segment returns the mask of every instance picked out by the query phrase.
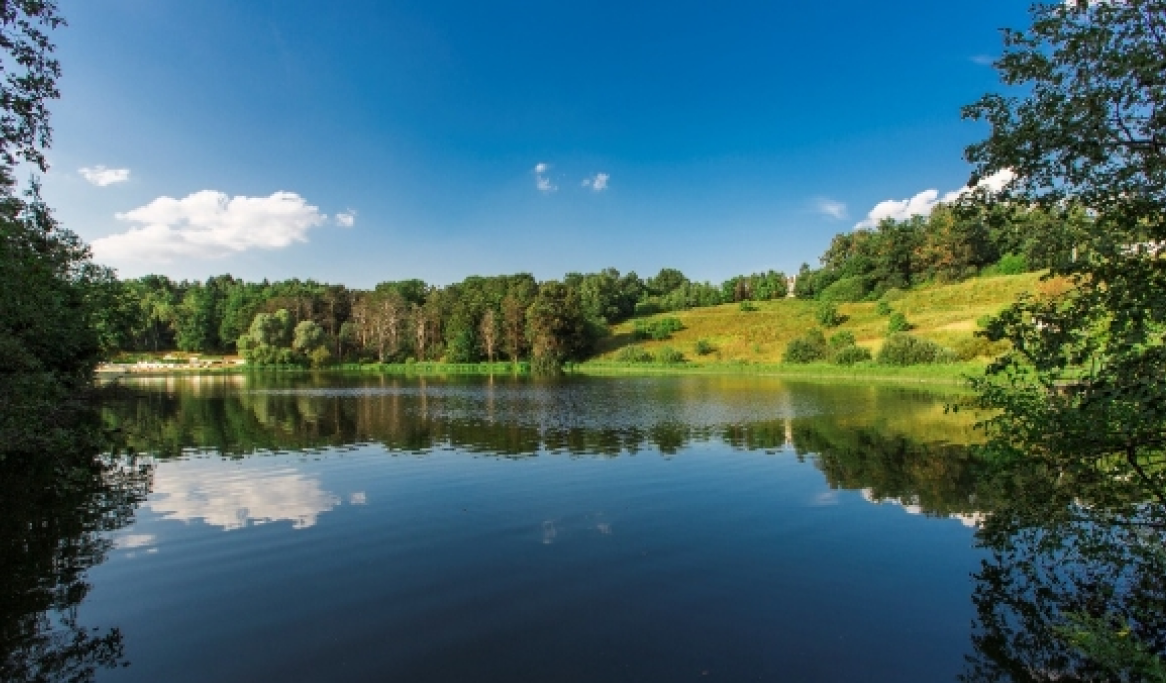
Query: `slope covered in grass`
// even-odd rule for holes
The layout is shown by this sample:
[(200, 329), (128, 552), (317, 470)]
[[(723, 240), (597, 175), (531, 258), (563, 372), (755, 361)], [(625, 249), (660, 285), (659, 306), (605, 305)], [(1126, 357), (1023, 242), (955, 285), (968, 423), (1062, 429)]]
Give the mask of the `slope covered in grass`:
[[(634, 343), (655, 355), (666, 346), (681, 352), (687, 362), (700, 365), (724, 362), (779, 363), (789, 341), (820, 325), (816, 318), (817, 300), (782, 299), (775, 301), (753, 302), (753, 311), (743, 310), (738, 303), (651, 316), (648, 321), (671, 317), (679, 319), (683, 327), (664, 340), (634, 339), (635, 320), (613, 326), (610, 336), (600, 341), (596, 361), (616, 361), (624, 347)], [(1065, 288), (1062, 281), (1042, 281), (1040, 272), (1018, 275), (978, 278), (951, 285), (924, 286), (902, 293), (902, 297), (889, 304), (893, 310), (904, 314), (913, 326), (912, 333), (952, 348), (971, 349), (978, 345), (982, 357), (993, 353), (983, 342), (975, 342), (974, 333), (978, 328), (977, 320), (1000, 311), (1023, 293), (1046, 294)], [(887, 335), (888, 316), (879, 314), (876, 302), (837, 305), (845, 320), (837, 327), (824, 330), (827, 336), (840, 331), (851, 331), (859, 344), (877, 353)], [(702, 356), (696, 349), (699, 340), (705, 340), (712, 350)]]

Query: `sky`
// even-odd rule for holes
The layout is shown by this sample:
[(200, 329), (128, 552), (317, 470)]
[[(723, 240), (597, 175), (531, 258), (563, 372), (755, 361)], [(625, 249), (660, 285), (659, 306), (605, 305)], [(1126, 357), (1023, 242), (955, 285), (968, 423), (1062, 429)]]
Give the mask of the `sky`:
[(663, 267), (677, 267), (692, 279), (718, 282), (736, 274), (813, 265), (836, 233), (922, 212), (964, 186), (971, 172), (962, 150), (987, 134), (983, 124), (961, 120), (960, 107), (1003, 87), (990, 63), (1001, 48), (999, 28), (1026, 26), (1026, 1), (963, 3), (930, 0), (801, 2), (592, 0), (576, 3), (449, 0), (247, 0), (59, 0), (69, 25), (54, 33), (63, 70), (60, 100), (52, 104), (54, 137), (43, 193), (63, 224), (92, 245), (95, 259), (129, 278), (157, 272), (181, 280), (227, 273), (249, 280), (299, 277), (369, 289), (380, 281), (416, 278), (442, 285), (476, 275), (530, 272), (541, 280), (610, 267), (648, 277)]

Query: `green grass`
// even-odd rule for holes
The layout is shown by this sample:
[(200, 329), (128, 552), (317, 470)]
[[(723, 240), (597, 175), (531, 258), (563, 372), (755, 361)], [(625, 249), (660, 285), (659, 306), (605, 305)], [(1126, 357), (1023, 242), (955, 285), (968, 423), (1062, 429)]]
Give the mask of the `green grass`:
[(596, 360), (573, 366), (572, 371), (582, 374), (597, 375), (667, 375), (674, 374), (750, 375), (808, 379), (904, 382), (959, 385), (965, 384), (968, 376), (982, 375), (985, 363), (974, 362), (904, 367), (885, 366), (872, 363), (862, 363), (850, 366), (842, 366), (824, 363), (803, 364), (722, 362), (701, 364), (691, 363), (672, 364), (638, 363), (624, 363)]
[[(811, 372), (779, 365), (788, 341), (819, 325), (816, 316), (818, 302), (811, 300), (784, 299), (754, 303), (756, 311), (743, 311), (735, 304), (665, 313), (650, 318), (677, 317), (683, 326), (666, 341), (640, 340), (635, 342), (653, 354), (661, 346), (668, 345), (682, 352), (688, 360), (686, 366), (708, 366), (719, 368), (729, 363), (744, 363), (780, 367), (783, 373)], [(930, 285), (907, 291), (903, 298), (891, 304), (893, 311), (902, 312), (913, 326), (911, 333), (949, 347), (972, 341), (979, 317), (996, 314), (1023, 293), (1046, 294), (1063, 289), (1065, 283), (1057, 281), (1042, 282), (1037, 272), (1019, 275), (978, 278), (952, 285)], [(842, 329), (853, 333), (858, 343), (877, 354), (887, 334), (888, 317), (877, 313), (875, 302), (839, 304), (838, 311), (845, 318), (841, 325), (825, 331), (828, 336)], [(588, 366), (614, 361), (619, 349), (633, 342), (635, 320), (614, 326), (611, 335), (600, 343), (598, 356)], [(945, 371), (909, 367), (902, 372), (910, 375), (949, 374)], [(697, 344), (702, 338), (712, 345), (713, 352), (703, 355), (696, 353)]]

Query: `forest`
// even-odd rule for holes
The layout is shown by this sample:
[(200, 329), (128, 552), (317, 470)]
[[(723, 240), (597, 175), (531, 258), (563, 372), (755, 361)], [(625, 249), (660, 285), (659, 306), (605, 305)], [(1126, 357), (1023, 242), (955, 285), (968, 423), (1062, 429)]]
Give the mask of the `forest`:
[[(441, 361), (454, 363), (531, 361), (545, 368), (585, 359), (609, 326), (637, 316), (731, 303), (780, 299), (789, 295), (787, 274), (773, 270), (730, 278), (718, 284), (694, 281), (675, 268), (665, 268), (648, 278), (610, 268), (594, 273), (568, 273), (560, 280), (539, 281), (529, 273), (495, 276), (473, 276), (443, 287), (418, 280), (384, 281), (369, 291), (307, 280), (248, 282), (225, 274), (201, 281), (173, 281), (160, 274), (113, 283), (102, 331), (104, 348), (125, 354), (178, 350), (193, 353), (238, 353), (254, 365), (323, 365), (358, 362), (396, 363)], [(795, 296), (838, 302), (874, 300), (891, 290), (997, 274), (1011, 274), (1050, 267), (1055, 261), (1072, 256), (1072, 232), (1083, 229), (1088, 218), (1081, 213), (998, 207), (985, 211), (942, 205), (930, 214), (901, 221), (887, 219), (874, 229), (836, 234), (815, 270), (805, 263), (794, 280)]]

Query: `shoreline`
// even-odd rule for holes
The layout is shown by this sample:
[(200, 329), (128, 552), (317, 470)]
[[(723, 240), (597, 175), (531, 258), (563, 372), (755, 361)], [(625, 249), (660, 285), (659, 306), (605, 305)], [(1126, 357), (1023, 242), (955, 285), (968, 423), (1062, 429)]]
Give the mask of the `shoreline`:
[[(888, 382), (893, 383), (959, 385), (966, 384), (968, 377), (982, 374), (986, 365), (978, 363), (964, 363), (899, 367), (869, 364), (846, 366), (823, 364), (798, 365), (725, 363), (705, 364), (643, 364), (591, 361), (564, 367), (564, 374), (603, 376), (682, 376), (686, 375), (735, 376), (745, 375), (821, 381), (826, 380)], [(128, 377), (142, 377), (326, 372), (398, 375), (530, 375), (529, 363), (485, 363), (475, 364), (410, 363), (396, 364), (337, 365), (319, 369), (291, 366), (246, 367), (237, 365), (212, 367), (187, 366), (139, 368), (132, 365), (102, 364), (96, 371), (96, 379), (110, 380)]]

